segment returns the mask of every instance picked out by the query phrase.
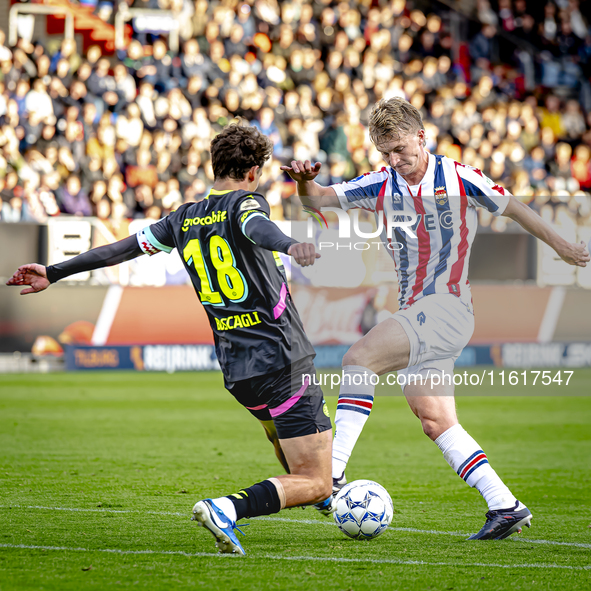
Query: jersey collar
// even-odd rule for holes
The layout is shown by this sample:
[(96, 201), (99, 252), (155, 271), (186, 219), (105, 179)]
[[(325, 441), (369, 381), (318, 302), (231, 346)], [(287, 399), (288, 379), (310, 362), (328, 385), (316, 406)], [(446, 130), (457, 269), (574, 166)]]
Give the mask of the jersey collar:
[[(419, 194), (419, 197), (422, 191), (422, 187), (424, 183), (428, 183), (430, 178), (433, 178), (434, 174), (436, 159), (434, 155), (428, 152), (428, 167), (424, 175), (419, 184), (418, 196)], [(413, 196), (412, 192), (410, 189), (410, 187), (404, 178), (391, 167), (390, 168), (396, 180), (396, 181), (399, 186), (406, 186), (411, 196)]]
[(205, 198), (205, 199), (209, 199), (210, 196), (214, 196), (227, 194), (228, 193), (233, 191), (231, 190), (220, 190), (210, 189), (209, 193)]

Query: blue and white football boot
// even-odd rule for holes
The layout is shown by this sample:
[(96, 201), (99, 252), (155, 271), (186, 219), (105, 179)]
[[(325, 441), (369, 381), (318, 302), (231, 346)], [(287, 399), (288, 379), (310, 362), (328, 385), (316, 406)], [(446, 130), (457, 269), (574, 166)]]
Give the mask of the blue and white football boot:
[(193, 515), (191, 519), (198, 522), (198, 525), (204, 527), (210, 531), (216, 539), (216, 545), (220, 553), (224, 553), (245, 555), (245, 552), (237, 538), (234, 532), (234, 528), (243, 533), (238, 527), (234, 521), (227, 517), (225, 513), (215, 505), (211, 499), (205, 499), (196, 503), (193, 509)]
[(333, 482), (332, 495), (325, 500), (313, 506), (321, 513), (326, 516), (330, 515), (335, 511), (336, 507), (334, 500), (340, 491), (347, 483), (347, 481), (344, 473), (338, 478), (332, 478)]
[(315, 509), (316, 509), (322, 514), (326, 516), (330, 515), (334, 512), (335, 508), (334, 502), (334, 498), (332, 495), (325, 500), (314, 505)]
[(486, 522), (479, 532), (469, 537), (468, 540), (478, 540), (503, 539), (514, 533), (521, 533), (522, 526), (531, 527), (532, 514), (526, 506), (518, 501), (514, 507), (507, 509), (489, 511), (486, 515)]

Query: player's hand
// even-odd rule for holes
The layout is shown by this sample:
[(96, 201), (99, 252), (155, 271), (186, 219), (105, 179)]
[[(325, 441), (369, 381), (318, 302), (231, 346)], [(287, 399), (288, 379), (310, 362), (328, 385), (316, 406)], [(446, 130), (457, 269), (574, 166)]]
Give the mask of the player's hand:
[(315, 252), (315, 248), (314, 244), (308, 243), (298, 243), (290, 246), (287, 254), (293, 257), (298, 264), (303, 267), (314, 265), (316, 259), (320, 258), (322, 256)]
[(31, 286), (26, 289), (24, 289), (19, 293), (22, 295), (39, 292), (44, 290), (51, 284), (47, 278), (46, 270), (45, 266), (38, 264), (28, 264), (20, 267), (16, 271), (6, 284), (10, 286), (22, 286), (26, 285)]
[(287, 172), (292, 179), (297, 182), (302, 182), (313, 181), (320, 171), (322, 166), (321, 162), (316, 162), (313, 167), (309, 159), (304, 162), (294, 160), (291, 162), (291, 166), (282, 166), (281, 170)]
[(586, 267), (586, 265), (591, 259), (588, 249), (584, 241), (579, 242), (581, 243), (568, 243), (557, 252), (562, 259), (569, 264), (581, 267)]

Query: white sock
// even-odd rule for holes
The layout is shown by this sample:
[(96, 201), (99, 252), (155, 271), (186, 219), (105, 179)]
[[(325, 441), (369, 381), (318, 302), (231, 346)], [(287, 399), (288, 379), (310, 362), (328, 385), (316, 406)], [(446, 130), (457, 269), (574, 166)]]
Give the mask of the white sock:
[(343, 367), (343, 378), (340, 389), (335, 420), (336, 429), (333, 445), (332, 476), (339, 479), (344, 472), (350, 456), (373, 406), (374, 392), (377, 381), (377, 375), (371, 370), (361, 366), (348, 365)]
[(213, 502), (218, 508), (222, 510), (227, 517), (236, 523), (237, 513), (235, 507), (231, 500), (226, 497), (219, 498), (213, 499)]
[(490, 510), (495, 510), (511, 508), (515, 506), (517, 502), (514, 496), (489, 464), (486, 456), (476, 441), (462, 428), (460, 424), (456, 424), (438, 437), (435, 442), (442, 452), (448, 463), (468, 485), (477, 489), (485, 499)]

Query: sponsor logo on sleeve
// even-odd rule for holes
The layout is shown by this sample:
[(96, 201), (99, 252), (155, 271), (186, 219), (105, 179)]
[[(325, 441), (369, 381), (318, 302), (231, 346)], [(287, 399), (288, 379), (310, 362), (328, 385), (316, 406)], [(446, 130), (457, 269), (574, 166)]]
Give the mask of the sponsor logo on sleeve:
[(248, 211), (244, 213), (243, 213), (240, 219), (240, 223), (242, 224), (247, 218), (257, 212), (253, 211)]
[(254, 199), (245, 199), (241, 204), (239, 208), (240, 211), (244, 211), (256, 209), (260, 209), (261, 205)]

